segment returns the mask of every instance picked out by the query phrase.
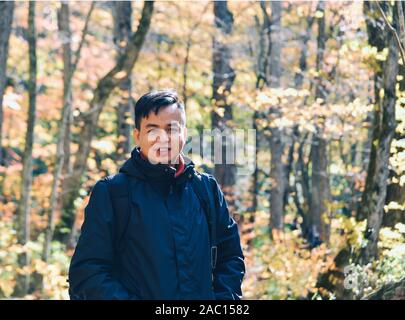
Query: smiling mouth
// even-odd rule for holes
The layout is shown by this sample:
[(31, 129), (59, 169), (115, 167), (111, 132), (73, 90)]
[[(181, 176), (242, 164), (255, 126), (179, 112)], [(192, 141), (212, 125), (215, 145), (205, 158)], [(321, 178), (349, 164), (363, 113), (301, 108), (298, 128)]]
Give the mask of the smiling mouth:
[(170, 154), (171, 150), (171, 148), (165, 147), (161, 148), (158, 148), (157, 151), (157, 155), (160, 156), (166, 156)]

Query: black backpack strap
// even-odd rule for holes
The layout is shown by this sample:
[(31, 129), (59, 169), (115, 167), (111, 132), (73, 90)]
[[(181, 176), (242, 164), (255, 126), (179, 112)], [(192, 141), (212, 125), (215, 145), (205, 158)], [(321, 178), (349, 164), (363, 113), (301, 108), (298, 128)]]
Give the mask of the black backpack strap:
[(118, 173), (118, 174), (106, 177), (107, 178), (102, 179), (107, 182), (107, 188), (109, 192), (112, 203), (114, 214), (114, 229), (115, 233), (114, 240), (114, 246), (116, 253), (124, 251), (124, 244), (126, 243), (124, 240), (130, 218), (130, 183), (129, 179), (127, 175), (123, 173)]
[(193, 189), (198, 197), (201, 204), (202, 204), (204, 213), (205, 213), (209, 229), (210, 240), (211, 254), (211, 263), (212, 269), (215, 269), (217, 260), (216, 232), (216, 215), (212, 184), (211, 183), (209, 174), (196, 172), (192, 180)]

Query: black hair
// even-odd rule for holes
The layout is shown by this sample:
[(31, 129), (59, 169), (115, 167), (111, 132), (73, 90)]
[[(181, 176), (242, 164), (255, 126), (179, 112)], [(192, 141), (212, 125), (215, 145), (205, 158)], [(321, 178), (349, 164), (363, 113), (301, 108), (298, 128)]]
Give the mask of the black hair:
[(157, 115), (160, 109), (171, 105), (176, 104), (178, 108), (184, 110), (184, 106), (179, 100), (178, 94), (175, 90), (167, 89), (165, 90), (155, 90), (147, 93), (140, 97), (135, 105), (134, 109), (135, 113), (135, 126), (139, 131), (142, 118), (149, 117), (147, 116), (153, 111)]

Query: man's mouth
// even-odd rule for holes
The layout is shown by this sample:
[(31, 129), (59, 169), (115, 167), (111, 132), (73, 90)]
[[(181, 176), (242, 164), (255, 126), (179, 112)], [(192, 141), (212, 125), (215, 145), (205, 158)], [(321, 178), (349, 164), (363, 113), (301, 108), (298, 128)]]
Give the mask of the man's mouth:
[(164, 156), (166, 156), (170, 154), (171, 148), (167, 147), (162, 147), (157, 149), (157, 154), (159, 157)]

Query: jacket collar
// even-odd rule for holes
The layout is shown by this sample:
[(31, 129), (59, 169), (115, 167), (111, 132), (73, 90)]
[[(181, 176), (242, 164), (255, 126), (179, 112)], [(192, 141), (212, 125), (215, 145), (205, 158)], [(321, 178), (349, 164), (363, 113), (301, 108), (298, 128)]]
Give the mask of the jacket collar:
[(177, 167), (177, 169), (165, 164), (153, 164), (143, 157), (142, 156), (139, 147), (135, 147), (131, 152), (131, 156), (118, 171), (141, 180), (150, 182), (155, 187), (156, 187), (165, 194), (168, 192), (171, 185), (182, 185), (187, 179), (191, 179), (195, 174), (194, 164), (191, 159), (182, 154), (181, 155), (181, 159)]
[[(182, 154), (179, 154), (178, 160), (180, 162), (173, 167), (177, 170), (176, 171), (174, 176), (175, 178), (179, 176), (184, 172), (185, 166), (184, 158)], [(140, 155), (142, 159), (147, 161), (149, 162), (146, 156), (145, 157), (141, 150), (140, 149)], [(174, 166), (169, 166), (172, 167)]]

